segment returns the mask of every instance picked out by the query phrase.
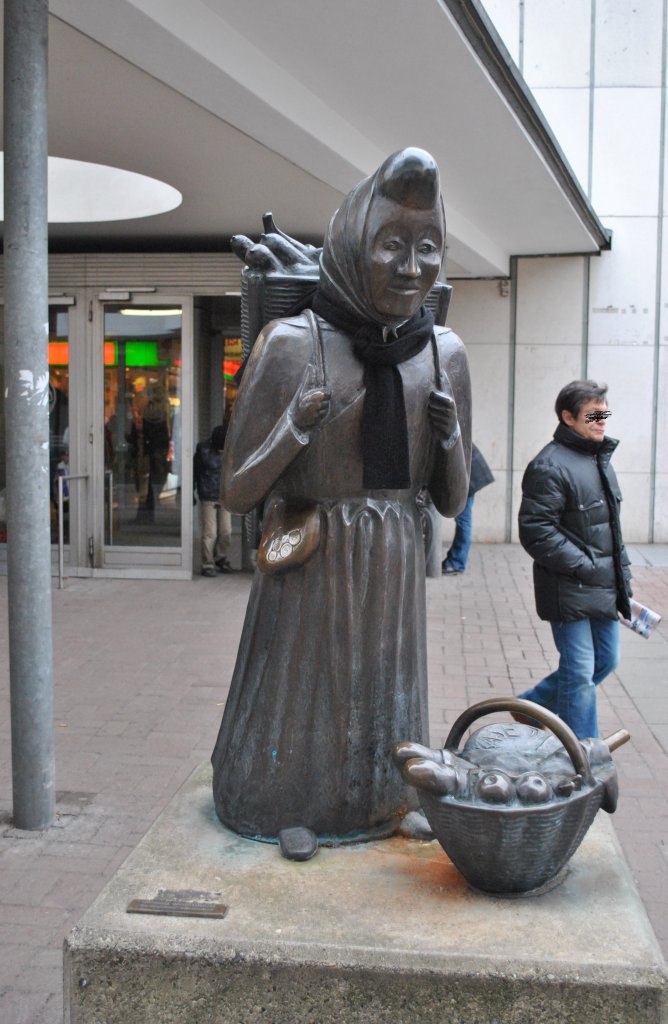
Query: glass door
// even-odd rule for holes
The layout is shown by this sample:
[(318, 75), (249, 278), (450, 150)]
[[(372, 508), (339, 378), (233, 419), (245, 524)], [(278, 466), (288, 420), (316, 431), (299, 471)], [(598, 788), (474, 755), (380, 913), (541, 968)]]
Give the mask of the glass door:
[(184, 493), (191, 492), (191, 466), (184, 461), (184, 422), (187, 426), (188, 401), (185, 374), (188, 357), (184, 323), (189, 323), (189, 306), (184, 302), (167, 301), (157, 297), (149, 302), (104, 302), (102, 309), (103, 354), (101, 407), (103, 426), (97, 464), (99, 507), (103, 514), (97, 517), (98, 533), (102, 540), (102, 568), (133, 567), (140, 575), (142, 567), (190, 568), (190, 543), (184, 543), (191, 530), (192, 502), (184, 502)]
[[(94, 575), (189, 578), (192, 570), (192, 502), (193, 298), (151, 293), (150, 305), (146, 294), (115, 293), (112, 301), (88, 288), (70, 295), (50, 298), (48, 330), (51, 535), (54, 567), (59, 564), (59, 480), (62, 488), (62, 524), (63, 560), (67, 575)], [(5, 464), (3, 342), (0, 316), (0, 571), (6, 559)]]
[[(70, 454), (71, 437), (70, 424), (70, 307), (49, 303), (49, 316), (48, 361), (49, 365), (49, 468), (51, 511), (51, 544), (58, 544), (58, 508), (59, 490), (62, 502), (63, 540), (65, 545), (70, 546), (70, 496), (73, 504), (80, 493), (80, 487), (73, 488), (69, 478), (71, 473)], [(58, 486), (58, 477), (63, 477), (62, 488)]]

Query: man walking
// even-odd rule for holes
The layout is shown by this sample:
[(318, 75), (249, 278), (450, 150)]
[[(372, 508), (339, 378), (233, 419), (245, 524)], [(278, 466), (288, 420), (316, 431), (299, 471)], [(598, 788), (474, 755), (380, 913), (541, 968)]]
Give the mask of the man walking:
[(558, 668), (533, 688), (519, 695), (557, 713), (580, 738), (598, 736), (596, 686), (616, 667), (619, 657), (619, 613), (630, 619), (630, 571), (620, 529), (620, 488), (609, 461), (619, 441), (606, 437), (606, 423), (611, 413), (606, 402), (607, 386), (580, 379), (563, 387), (554, 404), (559, 423), (552, 440), (527, 467), (522, 484), (523, 495), (519, 515), (519, 540), (534, 560), (533, 573), (537, 613), (541, 619), (549, 621), (560, 659)]

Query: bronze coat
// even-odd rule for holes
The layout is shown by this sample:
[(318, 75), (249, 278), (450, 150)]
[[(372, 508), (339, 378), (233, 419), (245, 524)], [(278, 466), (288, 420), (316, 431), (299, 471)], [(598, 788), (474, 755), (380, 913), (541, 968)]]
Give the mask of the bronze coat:
[(280, 829), (298, 824), (312, 828), (321, 838), (350, 839), (391, 832), (416, 798), (391, 762), (392, 746), (401, 739), (427, 740), (427, 688), (424, 551), (415, 494), (426, 483), (440, 512), (451, 517), (460, 511), (467, 498), (470, 451), (470, 384), (466, 355), (461, 341), (449, 330), (436, 328), (442, 374), (441, 389), (455, 396), (463, 438), (448, 452), (436, 439), (427, 416), (427, 400), (436, 383), (432, 346), (401, 365), (410, 449), (411, 487), (400, 491), (363, 490), (360, 425), (364, 393), (363, 366), (353, 353), (351, 338), (322, 323), (326, 386), (331, 389), (331, 407), (324, 422), (308, 434), (295, 430), (289, 410), (312, 354), (312, 339), (306, 316), (270, 323), (256, 343), (243, 380), (227, 438), (223, 476), (223, 503), (234, 512), (245, 513), (265, 499), (268, 507), (281, 498), (318, 501), (324, 529), (320, 547), (304, 566), (276, 576), (255, 574), (230, 692), (213, 758), (215, 807), (222, 821), (242, 834), (273, 838)]

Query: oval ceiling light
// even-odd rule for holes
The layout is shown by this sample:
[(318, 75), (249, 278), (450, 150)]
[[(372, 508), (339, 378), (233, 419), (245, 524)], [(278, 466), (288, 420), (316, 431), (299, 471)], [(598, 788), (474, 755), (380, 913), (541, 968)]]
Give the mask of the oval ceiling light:
[[(127, 220), (158, 215), (176, 209), (182, 202), (182, 195), (178, 190), (163, 182), (138, 173), (104, 165), (62, 158), (48, 157), (48, 219), (50, 223), (84, 223)], [(4, 180), (4, 169), (0, 166), (0, 177)], [(0, 207), (3, 217), (2, 196), (0, 191)]]

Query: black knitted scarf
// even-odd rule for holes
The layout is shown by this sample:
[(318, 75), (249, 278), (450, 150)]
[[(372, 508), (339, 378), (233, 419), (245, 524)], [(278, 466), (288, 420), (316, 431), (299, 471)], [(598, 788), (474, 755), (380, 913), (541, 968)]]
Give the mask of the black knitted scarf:
[(397, 329), (395, 336), (384, 340), (382, 325), (360, 319), (348, 308), (334, 302), (318, 288), (310, 303), (312, 310), (335, 328), (352, 336), (355, 354), (364, 365), (365, 395), (362, 420), (363, 485), (365, 489), (405, 489), (411, 486), (408, 435), (402, 380), (398, 365), (416, 355), (429, 343), (432, 336), (434, 323), (432, 313), (423, 306), (412, 318)]

